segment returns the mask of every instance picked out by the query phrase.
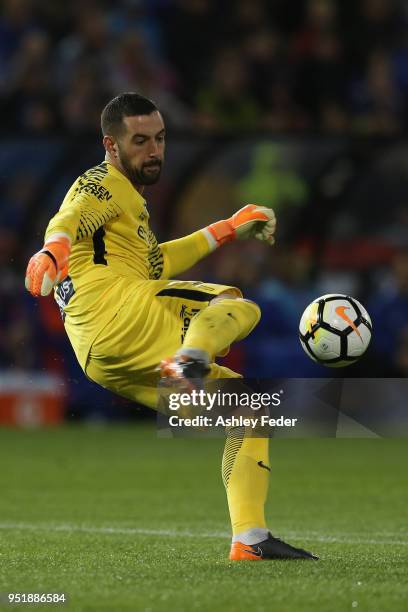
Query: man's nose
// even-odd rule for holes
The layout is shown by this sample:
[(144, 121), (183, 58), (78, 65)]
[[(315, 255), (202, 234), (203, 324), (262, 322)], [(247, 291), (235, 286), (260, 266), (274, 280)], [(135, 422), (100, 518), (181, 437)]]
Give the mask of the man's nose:
[(159, 147), (158, 149), (158, 144), (156, 141), (152, 140), (149, 144), (149, 156), (151, 157), (155, 157), (158, 155)]

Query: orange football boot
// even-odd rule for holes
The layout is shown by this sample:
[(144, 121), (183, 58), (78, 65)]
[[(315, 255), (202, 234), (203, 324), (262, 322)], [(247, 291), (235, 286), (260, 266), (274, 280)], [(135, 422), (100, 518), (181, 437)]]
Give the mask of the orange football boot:
[(234, 561), (245, 560), (252, 561), (274, 559), (313, 559), (317, 561), (318, 557), (303, 549), (294, 547), (273, 536), (269, 532), (268, 538), (254, 545), (246, 545), (238, 541), (232, 543), (229, 559)]
[(187, 355), (180, 355), (167, 358), (161, 361), (159, 368), (161, 379), (161, 385), (166, 386), (179, 385), (184, 390), (188, 392), (203, 388), (203, 380), (210, 370), (209, 366), (204, 360), (193, 358)]

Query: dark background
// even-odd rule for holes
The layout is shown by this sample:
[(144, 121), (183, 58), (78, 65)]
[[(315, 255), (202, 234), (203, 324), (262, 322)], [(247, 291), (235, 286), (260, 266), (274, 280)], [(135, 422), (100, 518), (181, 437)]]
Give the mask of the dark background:
[[(58, 3), (50, 0), (7, 0), (0, 5), (0, 104), (2, 120), (0, 159), (0, 396), (13, 393), (22, 422), (34, 421), (32, 398), (37, 393), (58, 393), (67, 418), (126, 418), (139, 410), (88, 382), (76, 362), (52, 298), (34, 300), (24, 289), (24, 269), (31, 254), (41, 248), (47, 220), (56, 212), (69, 186), (81, 172), (104, 159), (98, 122), (102, 106), (121, 91), (136, 91), (153, 99), (161, 109), (168, 127), (167, 159), (161, 182), (147, 193), (153, 228), (160, 241), (183, 235), (229, 214), (249, 201), (272, 206), (278, 217), (277, 245), (272, 249), (255, 241), (229, 245), (198, 265), (184, 277), (237, 285), (262, 306), (262, 322), (248, 340), (233, 347), (225, 363), (251, 377), (307, 377), (311, 376), (406, 377), (408, 370), (408, 10), (404, 1), (368, 0), (359, 2), (314, 0), (294, 2), (250, 0), (223, 2), (199, 0), (141, 0)], [(349, 293), (364, 304), (372, 318), (374, 330), (372, 345), (361, 362), (336, 372), (316, 365), (304, 354), (297, 337), (298, 321), (308, 302), (325, 293)]]

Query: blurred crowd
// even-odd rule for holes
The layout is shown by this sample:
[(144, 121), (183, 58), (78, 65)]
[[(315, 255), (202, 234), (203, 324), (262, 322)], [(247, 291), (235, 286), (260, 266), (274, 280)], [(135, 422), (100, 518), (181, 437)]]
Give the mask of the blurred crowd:
[(79, 131), (97, 130), (101, 106), (120, 91), (139, 91), (155, 100), (162, 109), (168, 123), (178, 129), (235, 130), (266, 129), (284, 131), (317, 130), (330, 133), (395, 134), (407, 127), (408, 75), (408, 8), (405, 0), (298, 0), (294, 3), (281, 0), (112, 0), (57, 2), (53, 0), (3, 0), (0, 18), (0, 104), (9, 129), (43, 132), (61, 128)]

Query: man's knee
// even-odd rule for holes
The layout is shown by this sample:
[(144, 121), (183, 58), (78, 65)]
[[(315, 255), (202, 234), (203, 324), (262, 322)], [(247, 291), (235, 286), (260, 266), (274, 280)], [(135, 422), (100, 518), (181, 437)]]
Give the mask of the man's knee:
[(209, 302), (209, 306), (213, 305), (217, 303), (222, 300), (228, 299), (231, 300), (235, 300), (242, 303), (243, 302), (251, 306), (254, 310), (258, 312), (259, 317), (260, 319), (261, 312), (260, 308), (257, 303), (252, 300), (243, 297), (241, 293), (237, 291), (231, 290), (226, 290), (215, 297)]
[(243, 338), (251, 332), (258, 323), (261, 317), (261, 311), (259, 306), (253, 301), (242, 297), (241, 293), (236, 293), (231, 289), (220, 294), (210, 301), (209, 306), (210, 307), (222, 301), (228, 300), (228, 304), (232, 307), (231, 316), (241, 319), (241, 324), (246, 328), (244, 333), (237, 338), (238, 341)]
[(210, 300), (209, 304), (210, 306), (222, 300), (229, 299), (235, 299), (233, 300), (243, 299), (242, 296), (241, 292), (237, 289), (235, 290), (231, 288), (231, 289), (226, 290), (216, 296)]

